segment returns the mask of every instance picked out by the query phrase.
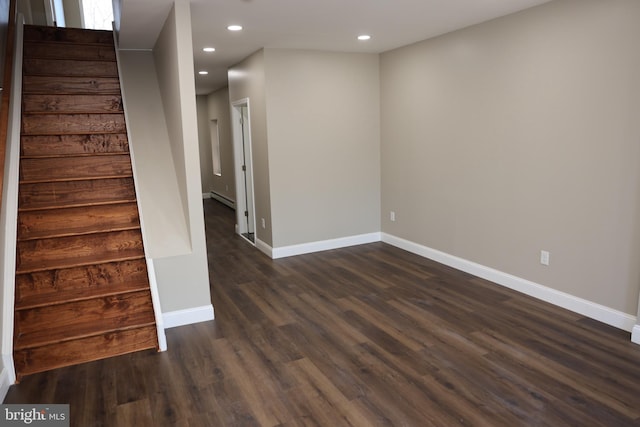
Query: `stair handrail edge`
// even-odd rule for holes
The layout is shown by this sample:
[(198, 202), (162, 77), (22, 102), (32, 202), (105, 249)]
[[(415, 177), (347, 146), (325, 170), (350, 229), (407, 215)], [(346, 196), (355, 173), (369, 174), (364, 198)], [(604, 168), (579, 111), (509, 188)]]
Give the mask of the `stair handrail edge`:
[(3, 253), (0, 265), (3, 287), (2, 292), (3, 298), (2, 305), (2, 336), (1, 349), (3, 368), (6, 372), (9, 384), (15, 383), (16, 377), (13, 355), (15, 284), (17, 235), (18, 199), (19, 177), (20, 143), (22, 88), (22, 75), (24, 15), (18, 13), (16, 23), (14, 45), (14, 51), (8, 126), (5, 165), (5, 178), (3, 182), (3, 195), (2, 208), (0, 214), (0, 225), (4, 231), (1, 244)]
[[(131, 149), (132, 143), (132, 138), (129, 126), (126, 126), (127, 138), (130, 147), (129, 152), (133, 174), (134, 188), (136, 195), (136, 201), (142, 235), (142, 239), (145, 250), (145, 257), (155, 319), (157, 332), (159, 351), (167, 351), (167, 345), (164, 324), (164, 320), (160, 300), (154, 264), (153, 259), (147, 255), (148, 244), (145, 231), (144, 215), (141, 209), (139, 194), (139, 189), (134, 150)], [(123, 112), (125, 119), (125, 123), (129, 123), (126, 98), (121, 80), (122, 74), (119, 52), (118, 36), (114, 21), (113, 26), (113, 36), (118, 74), (120, 81), (120, 90), (122, 102)]]

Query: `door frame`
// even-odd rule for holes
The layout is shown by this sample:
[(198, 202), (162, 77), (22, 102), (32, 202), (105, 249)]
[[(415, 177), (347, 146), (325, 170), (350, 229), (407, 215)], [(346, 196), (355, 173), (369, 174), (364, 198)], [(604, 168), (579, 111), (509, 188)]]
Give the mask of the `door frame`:
[[(243, 98), (238, 100), (231, 102), (231, 117), (233, 141), (234, 158), (236, 187), (236, 233), (240, 235), (249, 232), (247, 223), (251, 223), (254, 236), (254, 243), (247, 239), (246, 240), (255, 246), (256, 234), (255, 195), (254, 178), (251, 133), (251, 115), (250, 102), (249, 98)], [(246, 141), (243, 140), (241, 121), (242, 118), (241, 107), (246, 107), (247, 111), (247, 119), (245, 125), (246, 133), (248, 137)], [(243, 163), (243, 159), (246, 160), (246, 168), (251, 178), (247, 183), (245, 188), (245, 177), (242, 169)], [(249, 220), (245, 220), (244, 211), (249, 211)], [(250, 200), (250, 206), (247, 206), (247, 200)], [(246, 195), (248, 186), (250, 194)]]

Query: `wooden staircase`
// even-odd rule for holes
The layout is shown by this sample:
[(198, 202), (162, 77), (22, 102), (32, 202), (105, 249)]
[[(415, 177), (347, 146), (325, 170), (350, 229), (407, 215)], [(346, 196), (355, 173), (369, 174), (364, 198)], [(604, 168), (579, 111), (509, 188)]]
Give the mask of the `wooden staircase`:
[(18, 379), (28, 374), (146, 349), (158, 347), (157, 336), (135, 193), (112, 32), (103, 31), (25, 26), (24, 35), (23, 90), (15, 311), (14, 360)]

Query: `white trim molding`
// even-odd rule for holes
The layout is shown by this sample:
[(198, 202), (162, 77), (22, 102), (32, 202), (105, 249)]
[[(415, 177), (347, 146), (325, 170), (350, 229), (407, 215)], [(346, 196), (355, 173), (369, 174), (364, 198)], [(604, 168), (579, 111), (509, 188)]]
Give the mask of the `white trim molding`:
[(288, 246), (273, 248), (271, 258), (275, 259), (298, 255), (323, 251), (377, 242), (381, 241), (381, 233), (376, 232), (374, 233), (364, 234), (346, 237), (300, 244)]
[(3, 402), (10, 387), (12, 385), (16, 382), (16, 377), (14, 367), (14, 363), (12, 355), (3, 354), (1, 359), (2, 367), (0, 373), (0, 402)]
[(640, 344), (640, 324), (635, 324), (632, 329), (631, 341), (636, 344)]
[(273, 259), (273, 248), (261, 240), (256, 237), (255, 241), (255, 245), (258, 249), (269, 257)]
[(156, 322), (156, 326), (158, 341), (158, 350), (162, 352), (167, 350), (167, 346), (164, 323), (164, 318), (163, 318), (157, 281), (157, 277), (155, 271), (155, 267), (153, 259), (146, 257), (147, 271), (149, 280), (152, 303), (154, 310), (154, 314)]
[(391, 245), (476, 276), (566, 309), (628, 332), (634, 330), (637, 342), (640, 343), (640, 325), (636, 325), (636, 317), (620, 311), (568, 294), (510, 274), (461, 258), (382, 232), (382, 241)]
[(0, 372), (0, 402), (3, 402), (7, 394), (10, 387), (14, 381), (11, 381), (10, 376), (9, 370), (3, 366)]
[(215, 319), (214, 309), (212, 304), (209, 305), (163, 313), (164, 327), (166, 329), (208, 321)]
[[(145, 259), (147, 266), (147, 272), (150, 288), (152, 302), (156, 324), (156, 330), (158, 342), (158, 351), (167, 351), (166, 335), (165, 337), (159, 293), (153, 260), (149, 256), (147, 251), (150, 246), (148, 243), (145, 218), (140, 203), (140, 191), (137, 168), (134, 150), (130, 148), (129, 152), (133, 175), (133, 180), (136, 197), (136, 203), (141, 230), (142, 241), (145, 249)], [(118, 71), (118, 76), (122, 76), (121, 63), (119, 53), (118, 35), (114, 28), (113, 34), (116, 58), (116, 64)], [(121, 91), (121, 96), (123, 112), (126, 124), (131, 122), (128, 115), (127, 100), (124, 91)], [(127, 139), (130, 145), (133, 142), (130, 127), (126, 125)], [(120, 84), (122, 82), (120, 77)]]
[(13, 355), (15, 284), (19, 177), (20, 137), (22, 94), (22, 67), (24, 18), (22, 14), (18, 14), (15, 32), (13, 66), (9, 110), (6, 153), (4, 169), (5, 176), (2, 194), (4, 198), (1, 202), (0, 217), (0, 225), (3, 231), (0, 235), (0, 245), (4, 252), (0, 257), (0, 277), (2, 285), (2, 319), (0, 344), (2, 357), (2, 365), (0, 375), (0, 393), (6, 394), (9, 385), (15, 383), (16, 377)]
[(232, 200), (224, 196), (213, 191), (212, 191), (208, 193), (203, 193), (203, 199), (214, 199), (235, 210), (235, 202)]

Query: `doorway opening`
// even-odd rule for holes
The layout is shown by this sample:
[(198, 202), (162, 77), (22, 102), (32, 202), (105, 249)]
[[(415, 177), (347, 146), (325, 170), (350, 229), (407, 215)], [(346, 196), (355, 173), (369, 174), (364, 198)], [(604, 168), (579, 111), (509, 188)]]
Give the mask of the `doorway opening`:
[(222, 174), (221, 166), (220, 149), (219, 131), (218, 122), (217, 118), (210, 121), (210, 134), (211, 138), (212, 158), (212, 164), (213, 172), (214, 176), (220, 177)]
[(249, 99), (245, 98), (232, 103), (232, 125), (234, 145), (236, 180), (236, 198), (237, 232), (248, 241), (255, 246), (255, 232), (256, 228), (255, 219), (255, 207), (253, 173), (251, 143)]

